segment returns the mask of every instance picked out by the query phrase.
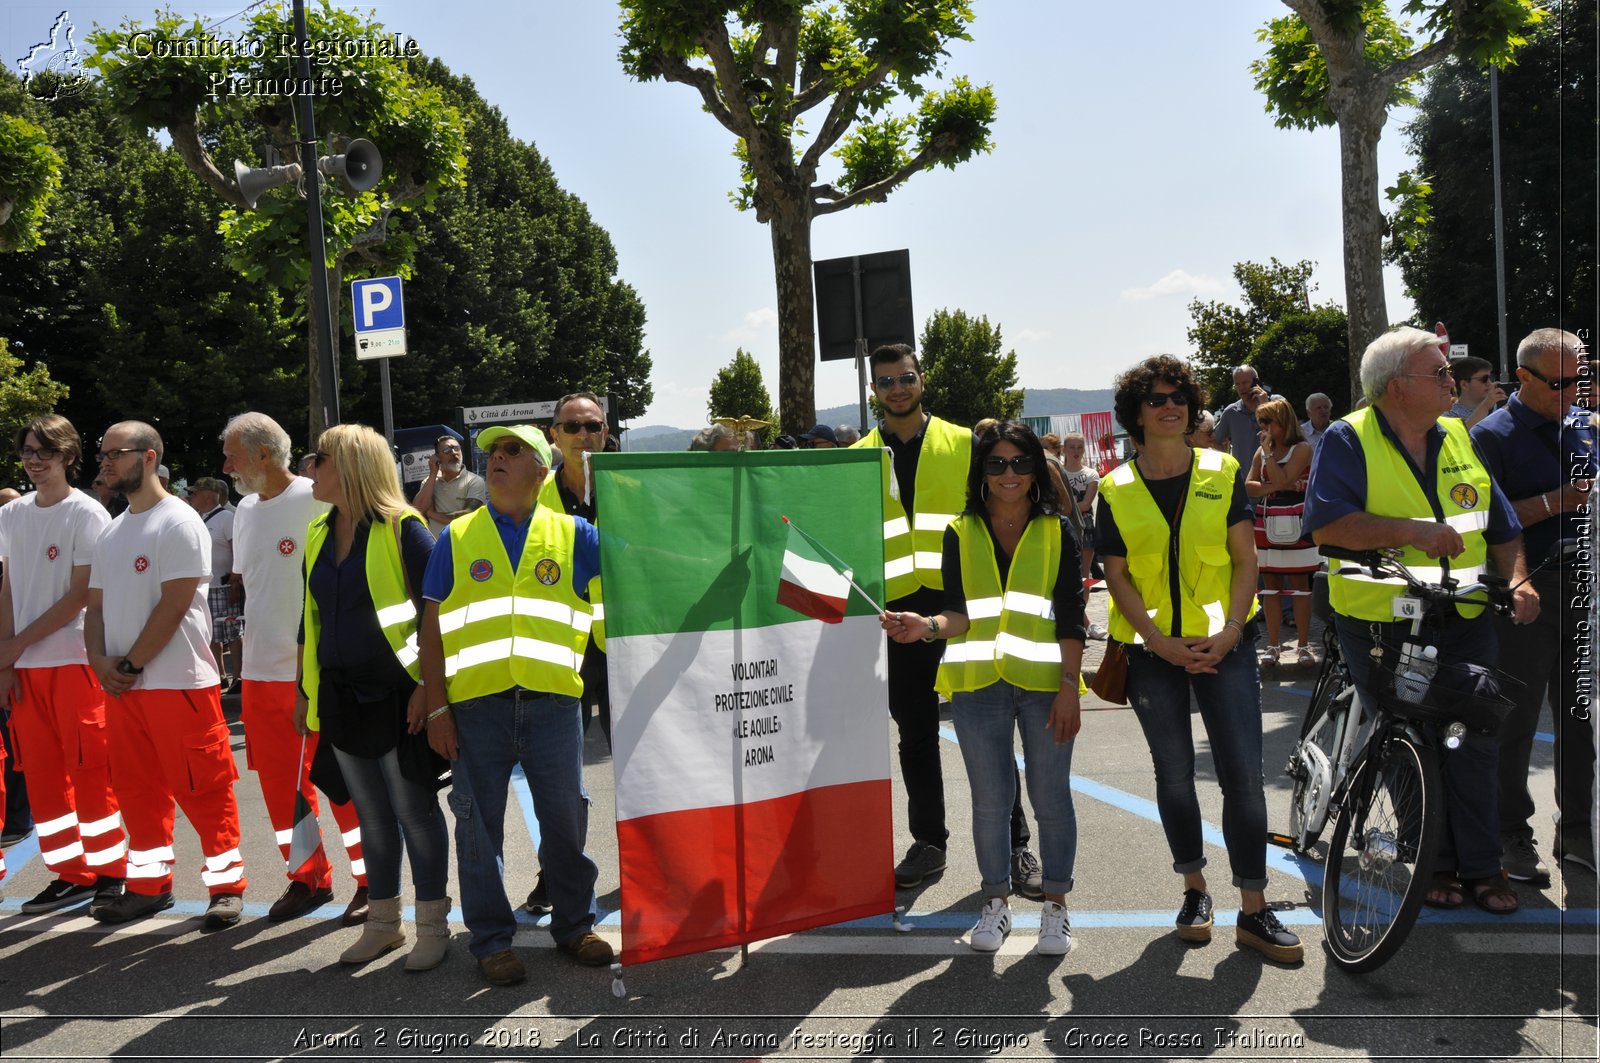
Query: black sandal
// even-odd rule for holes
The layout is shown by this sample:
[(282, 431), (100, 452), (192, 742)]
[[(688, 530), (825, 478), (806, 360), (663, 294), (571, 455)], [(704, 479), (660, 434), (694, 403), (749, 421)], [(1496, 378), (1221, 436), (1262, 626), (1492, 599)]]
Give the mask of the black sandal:
[[(1462, 907), (1467, 897), (1467, 887), (1453, 871), (1434, 872), (1432, 883), (1423, 901), (1426, 906), (1437, 909), (1452, 910)], [(1448, 894), (1446, 899), (1436, 899), (1432, 894), (1443, 893)]]
[[(1484, 911), (1497, 915), (1512, 915), (1520, 909), (1520, 899), (1502, 870), (1499, 874), (1473, 879), (1463, 879), (1462, 884), (1470, 893), (1471, 898), (1477, 907)], [(1510, 901), (1509, 906), (1491, 906), (1489, 900)]]

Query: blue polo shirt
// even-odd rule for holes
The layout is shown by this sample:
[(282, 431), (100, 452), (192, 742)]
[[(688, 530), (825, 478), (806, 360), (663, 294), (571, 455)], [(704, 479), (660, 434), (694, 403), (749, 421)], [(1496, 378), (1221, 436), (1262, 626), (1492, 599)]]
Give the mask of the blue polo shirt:
[[(597, 528), (583, 517), (574, 517), (576, 528), (573, 561), (573, 586), (579, 597), (588, 600), (587, 588), (591, 579), (599, 573), (599, 541)], [(453, 588), (452, 538), (447, 529), (435, 543), (422, 584), (422, 595), (427, 601), (444, 602)], [(522, 555), (533, 514), (517, 523), (490, 504), (486, 505), (515, 571)]]
[[(1364, 452), (1354, 427), (1342, 419), (1332, 423), (1315, 450), (1306, 495), (1303, 523), (1305, 536), (1352, 513), (1366, 511), (1367, 469)], [(1428, 430), (1426, 438), (1426, 469), (1418, 469), (1380, 410), (1374, 408), (1373, 413), (1383, 434), (1403, 457), (1426, 497), (1432, 499), (1436, 495), (1438, 458), (1446, 437), (1444, 428), (1438, 422)], [(1500, 485), (1492, 479), (1488, 524), (1484, 534), (1487, 544), (1508, 543), (1522, 533), (1522, 529)], [(1493, 466), (1485, 460), (1486, 466), (1493, 475)], [(1427, 514), (1418, 514), (1417, 519), (1426, 519)]]
[[(1472, 441), (1494, 478), (1510, 499), (1518, 501), (1556, 490), (1573, 481), (1593, 479), (1596, 474), (1596, 430), (1590, 425), (1588, 412), (1574, 405), (1559, 424), (1532, 411), (1515, 392), (1503, 407), (1492, 412), (1470, 430)], [(1547, 559), (1561, 538), (1581, 538), (1589, 518), (1571, 510), (1558, 519), (1539, 519), (1524, 528), (1524, 546), (1530, 568)]]

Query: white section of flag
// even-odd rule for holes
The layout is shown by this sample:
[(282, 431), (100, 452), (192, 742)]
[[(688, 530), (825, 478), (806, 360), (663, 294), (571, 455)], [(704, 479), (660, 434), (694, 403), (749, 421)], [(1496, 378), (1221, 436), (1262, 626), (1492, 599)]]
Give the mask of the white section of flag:
[[(760, 628), (633, 636), (608, 640), (613, 710), (613, 758), (618, 819), (770, 799), (821, 787), (889, 778), (884, 695), (887, 673), (885, 642), (876, 616), (852, 616), (835, 625), (818, 625), (802, 621)], [(759, 691), (793, 684), (793, 701), (736, 711), (718, 711), (715, 697), (737, 691)], [(735, 681), (731, 670), (734, 663), (778, 660), (777, 676)], [(776, 734), (740, 738), (734, 733), (737, 721), (776, 716), (782, 727)], [(745, 766), (747, 748), (771, 745), (773, 762)]]

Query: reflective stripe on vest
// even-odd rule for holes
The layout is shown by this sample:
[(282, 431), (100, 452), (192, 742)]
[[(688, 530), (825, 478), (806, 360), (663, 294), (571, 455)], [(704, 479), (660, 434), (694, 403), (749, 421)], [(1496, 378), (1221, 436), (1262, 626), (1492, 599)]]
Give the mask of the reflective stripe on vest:
[[(919, 587), (943, 589), (942, 562), (943, 532), (964, 507), (972, 449), (971, 431), (932, 416), (925, 428), (914, 481), (916, 512), (908, 519), (894, 483), (892, 460), (884, 463), (883, 490), (885, 599), (892, 601), (913, 593)], [(875, 428), (852, 446), (887, 449), (879, 428)]]
[(590, 606), (576, 595), (572, 582), (575, 530), (574, 519), (557, 509), (537, 504), (531, 516), (523, 553), (514, 572), (490, 510), (486, 507), (450, 524), (453, 577), (451, 592), (439, 607), (447, 698), (454, 704), (517, 687), (577, 697), (583, 691), (580, 669), (591, 626)]
[[(393, 524), (374, 519), (369, 525), (366, 539), (365, 572), (369, 591), (380, 627), (397, 660), (414, 680), (421, 680), (418, 646), (418, 615), (413, 601), (407, 597), (401, 552)], [(329, 533), (330, 513), (318, 517), (309, 524), (306, 540), (305, 568), (307, 584), (305, 589), (303, 611), (305, 641), (302, 647), (302, 686), (308, 701), (307, 725), (310, 730), (321, 730), (318, 706), (320, 671), (317, 652), (320, 629), (320, 612), (309, 589), (310, 576)], [(399, 518), (402, 522), (422, 519), (416, 512), (408, 510)]]
[(967, 596), (968, 631), (948, 641), (936, 678), (936, 690), (947, 697), (956, 692), (980, 690), (1002, 679), (1021, 689), (1056, 692), (1061, 687), (1061, 655), (1056, 633), (1052, 592), (1060, 569), (1062, 548), (1060, 522), (1054, 515), (1035, 518), (1027, 525), (1019, 541), (1002, 591), (993, 541), (981, 518), (964, 514), (953, 522), (959, 540), (963, 586)]
[[(592, 578), (588, 589), (592, 616), (590, 633), (595, 645), (602, 653), (605, 649), (604, 614), (600, 579), (598, 575)], [(542, 484), (537, 497), (537, 506), (550, 508), (554, 512), (564, 512), (564, 504), (558, 488), (557, 472), (553, 467)]]
[[(1239, 463), (1224, 451), (1195, 450), (1187, 494), (1178, 530), (1181, 630), (1185, 636), (1217, 635), (1225, 625), (1234, 565), (1228, 549), (1228, 514), (1233, 498)], [(1172, 530), (1137, 469), (1136, 461), (1130, 459), (1101, 479), (1100, 497), (1106, 500), (1124, 542), (1129, 576), (1157, 630), (1166, 635), (1173, 631), (1169, 566)], [(1112, 598), (1108, 624), (1111, 637), (1127, 644), (1143, 642), (1134, 626)], [(1258, 604), (1252, 599), (1246, 619), (1254, 616)]]
[[(1465, 548), (1462, 554), (1444, 564), (1411, 547), (1404, 547), (1399, 560), (1421, 580), (1438, 583), (1447, 575), (1465, 584), (1482, 577), (1488, 548), (1484, 533), (1488, 526), (1491, 492), (1491, 476), (1478, 458), (1461, 419), (1447, 417), (1439, 420), (1446, 436), (1438, 456), (1434, 493), (1444, 521), (1461, 535)], [(1366, 512), (1381, 517), (1431, 520), (1435, 512), (1406, 456), (1384, 435), (1379, 421), (1369, 407), (1342, 418), (1354, 428), (1363, 453), (1367, 480)], [(1405, 581), (1391, 578), (1375, 579), (1357, 565), (1334, 560), (1330, 566), (1330, 605), (1338, 613), (1358, 620), (1393, 622), (1393, 600), (1405, 591)], [(1466, 619), (1482, 613), (1483, 605), (1457, 603), (1457, 612)]]

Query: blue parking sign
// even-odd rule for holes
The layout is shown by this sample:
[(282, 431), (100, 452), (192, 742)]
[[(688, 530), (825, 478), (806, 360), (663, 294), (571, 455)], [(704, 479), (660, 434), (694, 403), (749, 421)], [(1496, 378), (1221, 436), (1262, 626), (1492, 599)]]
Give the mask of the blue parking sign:
[(356, 333), (403, 328), (405, 324), (402, 297), (402, 282), (399, 276), (386, 277), (352, 281), (354, 316), (354, 329)]

